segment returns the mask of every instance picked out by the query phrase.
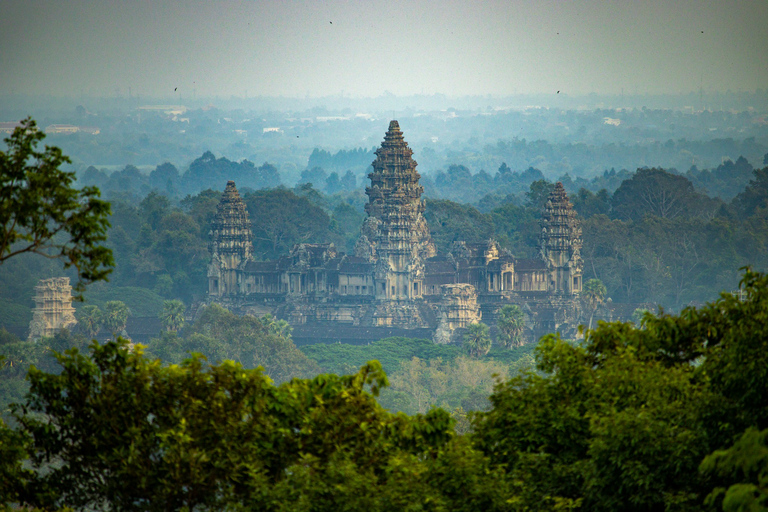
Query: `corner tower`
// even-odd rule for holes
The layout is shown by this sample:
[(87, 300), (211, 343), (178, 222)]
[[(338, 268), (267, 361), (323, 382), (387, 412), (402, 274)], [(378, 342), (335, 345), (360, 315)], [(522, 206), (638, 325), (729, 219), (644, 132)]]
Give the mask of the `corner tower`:
[(217, 207), (217, 211), (211, 226), (209, 248), (212, 258), (208, 268), (209, 290), (209, 296), (220, 297), (239, 294), (238, 270), (248, 261), (252, 259), (253, 249), (251, 226), (247, 209), (239, 194), (234, 181), (228, 181), (225, 190)]
[(582, 246), (582, 234), (580, 222), (561, 182), (557, 182), (546, 203), (541, 224), (542, 228), (540, 240), (540, 253), (546, 263), (549, 282), (549, 290), (558, 294), (575, 295), (581, 293), (583, 263), (580, 253)]
[(365, 207), (368, 216), (364, 223), (361, 235), (355, 247), (355, 254), (375, 263), (375, 297), (380, 300), (397, 301), (421, 298), (423, 294), (424, 261), (436, 254), (423, 213), (426, 208), (421, 197), (424, 188), (419, 184), (420, 175), (416, 170), (417, 163), (412, 159), (413, 152), (405, 141), (397, 120), (392, 120), (380, 148), (376, 150), (376, 160), (372, 163), (373, 171), (368, 176), (372, 182), (366, 190), (369, 200)]

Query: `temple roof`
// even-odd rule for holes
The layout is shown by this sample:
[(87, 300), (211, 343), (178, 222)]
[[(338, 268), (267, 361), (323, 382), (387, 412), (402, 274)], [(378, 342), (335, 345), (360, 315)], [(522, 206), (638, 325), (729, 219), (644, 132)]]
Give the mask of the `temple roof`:
[(547, 266), (543, 260), (535, 259), (518, 259), (515, 263), (515, 270), (520, 271), (546, 270)]

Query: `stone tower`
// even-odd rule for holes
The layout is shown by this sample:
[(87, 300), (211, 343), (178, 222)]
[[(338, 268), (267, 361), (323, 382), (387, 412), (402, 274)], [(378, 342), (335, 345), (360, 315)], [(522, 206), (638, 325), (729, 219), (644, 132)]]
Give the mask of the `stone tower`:
[(561, 182), (557, 182), (546, 203), (541, 224), (542, 228), (540, 240), (540, 247), (541, 255), (546, 263), (550, 284), (549, 289), (560, 295), (576, 295), (581, 292), (583, 263), (580, 253), (582, 246), (582, 233), (580, 223)]
[(253, 248), (251, 226), (247, 209), (239, 194), (234, 181), (228, 181), (220, 202), (209, 233), (209, 251), (213, 257), (208, 269), (209, 289), (209, 296), (220, 297), (239, 294), (238, 271), (246, 262), (252, 258)]
[(33, 316), (30, 325), (29, 340), (34, 340), (44, 337), (54, 336), (59, 329), (72, 327), (77, 323), (74, 316), (75, 310), (72, 306), (72, 301), (70, 281), (68, 277), (62, 277), (43, 280), (40, 280), (35, 289)]
[(417, 163), (411, 158), (413, 153), (404, 139), (397, 120), (392, 120), (381, 147), (375, 152), (377, 159), (372, 163), (373, 171), (368, 176), (372, 183), (365, 189), (370, 201), (364, 206), (367, 214), (355, 251), (356, 256), (363, 257), (375, 263), (375, 296), (377, 300), (390, 301), (406, 301), (423, 297), (424, 261), (436, 254), (423, 213), (425, 208), (421, 195), (424, 189), (419, 184), (420, 175), (416, 170)]

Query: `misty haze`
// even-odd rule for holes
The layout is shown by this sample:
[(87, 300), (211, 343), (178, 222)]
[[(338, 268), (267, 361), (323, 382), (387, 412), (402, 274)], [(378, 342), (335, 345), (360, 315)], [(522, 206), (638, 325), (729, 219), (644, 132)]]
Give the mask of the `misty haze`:
[(755, 1), (737, 3), (575, 2), (218, 2), (158, 3), (17, 1), (3, 2), (0, 18), (0, 319), (0, 508), (11, 510), (221, 510), (768, 510), (768, 101), (768, 3)]

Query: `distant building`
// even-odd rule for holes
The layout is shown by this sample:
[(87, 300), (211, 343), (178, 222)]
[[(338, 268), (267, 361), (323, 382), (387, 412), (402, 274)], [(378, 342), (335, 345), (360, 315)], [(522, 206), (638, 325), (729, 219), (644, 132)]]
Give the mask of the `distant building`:
[(44, 130), (46, 134), (72, 134), (81, 132), (92, 135), (96, 135), (100, 133), (100, 128), (92, 126), (80, 126), (65, 124), (53, 124), (47, 126)]
[(72, 306), (71, 286), (68, 276), (50, 279), (40, 280), (35, 289), (33, 316), (29, 329), (29, 340), (36, 340), (41, 338), (54, 336), (58, 330), (72, 327), (77, 323), (74, 316), (75, 310)]
[(389, 335), (396, 329), (429, 332), (438, 343), (452, 341), (455, 331), (480, 320), (492, 325), (501, 306), (518, 303), (525, 312), (530, 335), (559, 330), (572, 334), (576, 331), (579, 305), (577, 300), (582, 288), (581, 226), (561, 184), (557, 183), (546, 204), (543, 216), (538, 259), (518, 259), (492, 239), (482, 243), (455, 242), (447, 255), (437, 253), (423, 215), (425, 207), (415, 161), (396, 120), (391, 122), (372, 165), (365, 220), (352, 256), (337, 251), (333, 244), (300, 244), (275, 261), (256, 261), (253, 257), (252, 233), (248, 213), (233, 181), (228, 182), (212, 225), (209, 248), (212, 258), (208, 271), (208, 300), (222, 304), (239, 313), (271, 313), (292, 323), (295, 336), (301, 336), (302, 329), (332, 337), (335, 329), (353, 337), (355, 329), (374, 339), (376, 328)]
[(79, 127), (74, 125), (64, 124), (53, 124), (45, 127), (45, 134), (73, 134), (79, 132)]
[(22, 122), (0, 122), (0, 133), (6, 133), (10, 134), (11, 132), (12, 134), (15, 129), (16, 128), (22, 126)]
[(186, 106), (180, 105), (146, 105), (138, 107), (138, 111), (153, 112), (157, 112), (162, 113), (168, 116), (179, 116), (185, 114), (188, 110)]

